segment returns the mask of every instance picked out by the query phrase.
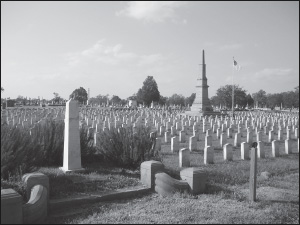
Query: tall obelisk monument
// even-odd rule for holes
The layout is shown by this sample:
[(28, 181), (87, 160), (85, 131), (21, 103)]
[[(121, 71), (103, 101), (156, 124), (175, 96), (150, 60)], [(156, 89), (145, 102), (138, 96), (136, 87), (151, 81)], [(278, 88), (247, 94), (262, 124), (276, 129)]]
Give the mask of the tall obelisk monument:
[(196, 112), (205, 115), (205, 112), (209, 112), (213, 111), (208, 96), (208, 88), (209, 86), (207, 84), (206, 69), (205, 58), (204, 50), (203, 49), (202, 63), (200, 66), (202, 65), (202, 70), (200, 69), (202, 72), (197, 79), (196, 86), (196, 96), (193, 104), (191, 108), (191, 112)]

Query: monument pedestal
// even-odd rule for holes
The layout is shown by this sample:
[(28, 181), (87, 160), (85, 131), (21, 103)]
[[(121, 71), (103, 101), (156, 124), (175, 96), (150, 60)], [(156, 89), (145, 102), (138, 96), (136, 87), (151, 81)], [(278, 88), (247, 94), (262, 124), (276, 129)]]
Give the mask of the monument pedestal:
[(76, 169), (67, 169), (63, 167), (59, 167), (59, 169), (63, 171), (65, 173), (69, 173), (73, 172), (78, 173), (76, 172), (80, 173), (78, 172), (83, 172), (86, 170), (84, 168)]

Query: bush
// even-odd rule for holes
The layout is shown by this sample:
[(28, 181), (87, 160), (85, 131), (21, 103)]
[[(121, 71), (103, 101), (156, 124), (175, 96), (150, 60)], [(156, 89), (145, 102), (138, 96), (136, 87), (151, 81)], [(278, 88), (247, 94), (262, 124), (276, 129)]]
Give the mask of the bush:
[(36, 145), (40, 146), (39, 150), (42, 154), (41, 159), (41, 165), (46, 166), (57, 166), (62, 165), (63, 161), (64, 136), (64, 121), (55, 121), (50, 119), (46, 119), (42, 124), (37, 123), (34, 129), (31, 130), (31, 134), (32, 142)]
[[(35, 128), (30, 131), (27, 129), (15, 127), (11, 127), (6, 124), (1, 124), (1, 178), (8, 179), (9, 174), (14, 175), (20, 170), (26, 173), (31, 172), (38, 167), (53, 166), (63, 166), (64, 134), (64, 121), (55, 121), (47, 118), (44, 122), (35, 124)], [(97, 151), (93, 146), (93, 137), (87, 135), (87, 130), (84, 128), (80, 128), (80, 139), (82, 162), (90, 162), (96, 159), (93, 155)]]
[(26, 203), (28, 200), (26, 194), (26, 185), (22, 180), (22, 171), (17, 171), (15, 175), (12, 176), (9, 172), (7, 180), (3, 180), (5, 179), (1, 178), (1, 189), (8, 189), (10, 188), (14, 190), (22, 196), (23, 203)]
[(13, 175), (19, 173), (17, 172), (23, 171), (24, 173), (31, 172), (35, 167), (40, 165), (41, 153), (39, 144), (33, 142), (30, 135), (28, 131), (16, 127), (12, 128), (5, 124), (1, 125), (1, 126), (1, 178), (8, 179), (10, 173), (13, 177)]
[(152, 160), (150, 159), (161, 161), (161, 157), (160, 152), (155, 150), (156, 132), (150, 139), (150, 128), (142, 126), (135, 127), (135, 128), (131, 126), (126, 128), (117, 128), (119, 129), (112, 128), (111, 130), (104, 132), (100, 132), (97, 141), (97, 151), (104, 156), (104, 160), (111, 162), (118, 166), (126, 168), (137, 169), (143, 161)]

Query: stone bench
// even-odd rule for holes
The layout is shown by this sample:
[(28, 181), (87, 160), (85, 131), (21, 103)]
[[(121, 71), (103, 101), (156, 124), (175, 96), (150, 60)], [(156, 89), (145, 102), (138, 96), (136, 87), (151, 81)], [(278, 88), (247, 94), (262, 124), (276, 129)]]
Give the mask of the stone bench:
[(141, 182), (148, 187), (151, 188), (162, 195), (169, 195), (175, 191), (179, 191), (182, 192), (186, 190), (192, 194), (200, 194), (205, 192), (207, 178), (207, 174), (203, 170), (196, 168), (189, 168), (183, 169), (180, 173), (181, 180), (177, 180), (169, 176), (168, 174), (164, 173), (164, 167), (162, 163), (157, 161), (146, 161), (141, 164)]
[(189, 186), (187, 182), (185, 181), (177, 180), (169, 176), (168, 174), (164, 173), (158, 173), (156, 174), (155, 175), (155, 191), (163, 196), (166, 196), (171, 195), (178, 191), (180, 192), (184, 192), (184, 191), (188, 192), (189, 190)]
[(23, 205), (22, 200), (22, 196), (12, 189), (5, 189), (1, 190), (1, 224), (8, 223), (13, 224), (28, 223), (41, 223), (46, 218), (48, 213), (49, 195), (49, 181), (47, 176), (41, 173), (35, 173), (31, 174), (27, 174), (23, 175), (22, 179), (26, 186), (26, 193), (27, 197), (30, 197), (28, 202)]

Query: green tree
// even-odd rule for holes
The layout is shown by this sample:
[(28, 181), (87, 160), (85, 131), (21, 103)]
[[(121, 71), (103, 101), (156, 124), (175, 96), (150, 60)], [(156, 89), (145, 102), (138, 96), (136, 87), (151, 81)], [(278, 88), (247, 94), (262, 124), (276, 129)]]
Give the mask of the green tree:
[[(217, 95), (218, 100), (216, 99), (214, 99), (223, 105), (221, 106), (225, 106), (229, 109), (231, 109), (232, 105), (232, 85), (227, 85), (220, 87), (217, 91)], [(246, 90), (244, 90), (237, 85), (234, 85), (234, 106), (235, 108), (236, 104), (241, 107), (245, 107), (247, 105)]]
[(63, 98), (60, 97), (58, 93), (54, 92), (53, 95), (54, 93), (54, 98), (51, 100), (54, 101), (56, 103), (60, 103), (58, 102), (63, 101)]
[[(286, 92), (282, 93), (282, 97), (283, 105), (284, 108), (294, 108), (299, 107), (299, 95), (296, 96), (296, 93), (292, 91), (288, 91), (290, 92)], [(298, 100), (298, 104), (297, 102)]]
[(186, 98), (185, 101), (185, 102), (186, 107), (189, 103), (189, 106), (193, 106), (192, 105), (195, 99), (196, 95), (196, 93), (192, 93), (191, 96)]
[(5, 91), (4, 90), (3, 86), (2, 88), (1, 86), (1, 92)]
[(168, 105), (177, 105), (184, 106), (185, 104), (185, 97), (181, 95), (175, 94), (172, 95), (172, 96), (168, 98)]
[(161, 105), (169, 105), (168, 102), (168, 97), (164, 97), (160, 95), (159, 101), (158, 104)]
[(138, 105), (141, 104), (143, 104), (143, 96), (142, 89), (140, 88), (137, 93), (136, 95), (136, 99), (134, 100), (136, 100)]
[(86, 104), (88, 97), (87, 91), (82, 87), (79, 88), (74, 90), (70, 96), (70, 98), (72, 98), (76, 100), (79, 100), (77, 101), (81, 104)]
[(251, 95), (249, 94), (247, 94), (246, 99), (248, 106), (248, 107), (252, 107), (252, 109), (254, 105), (254, 101)]
[(253, 100), (254, 98), (255, 105), (258, 104), (258, 107), (265, 107), (267, 104), (267, 96), (265, 91), (264, 90), (260, 90), (257, 92), (252, 94)]
[(139, 97), (141, 98), (142, 102), (144, 102), (145, 105), (148, 106), (150, 105), (152, 101), (157, 102), (158, 102), (160, 97), (160, 93), (158, 90), (157, 84), (153, 77), (154, 76), (148, 76), (143, 83), (143, 85), (141, 89), (139, 90), (137, 95), (138, 99), (137, 101), (139, 101)]
[(112, 103), (115, 104), (121, 104), (119, 103), (123, 100), (120, 98), (118, 97), (120, 96), (116, 96), (114, 94), (111, 100)]
[(211, 104), (216, 107), (219, 107), (221, 102), (219, 97), (217, 96), (212, 96), (210, 99)]

